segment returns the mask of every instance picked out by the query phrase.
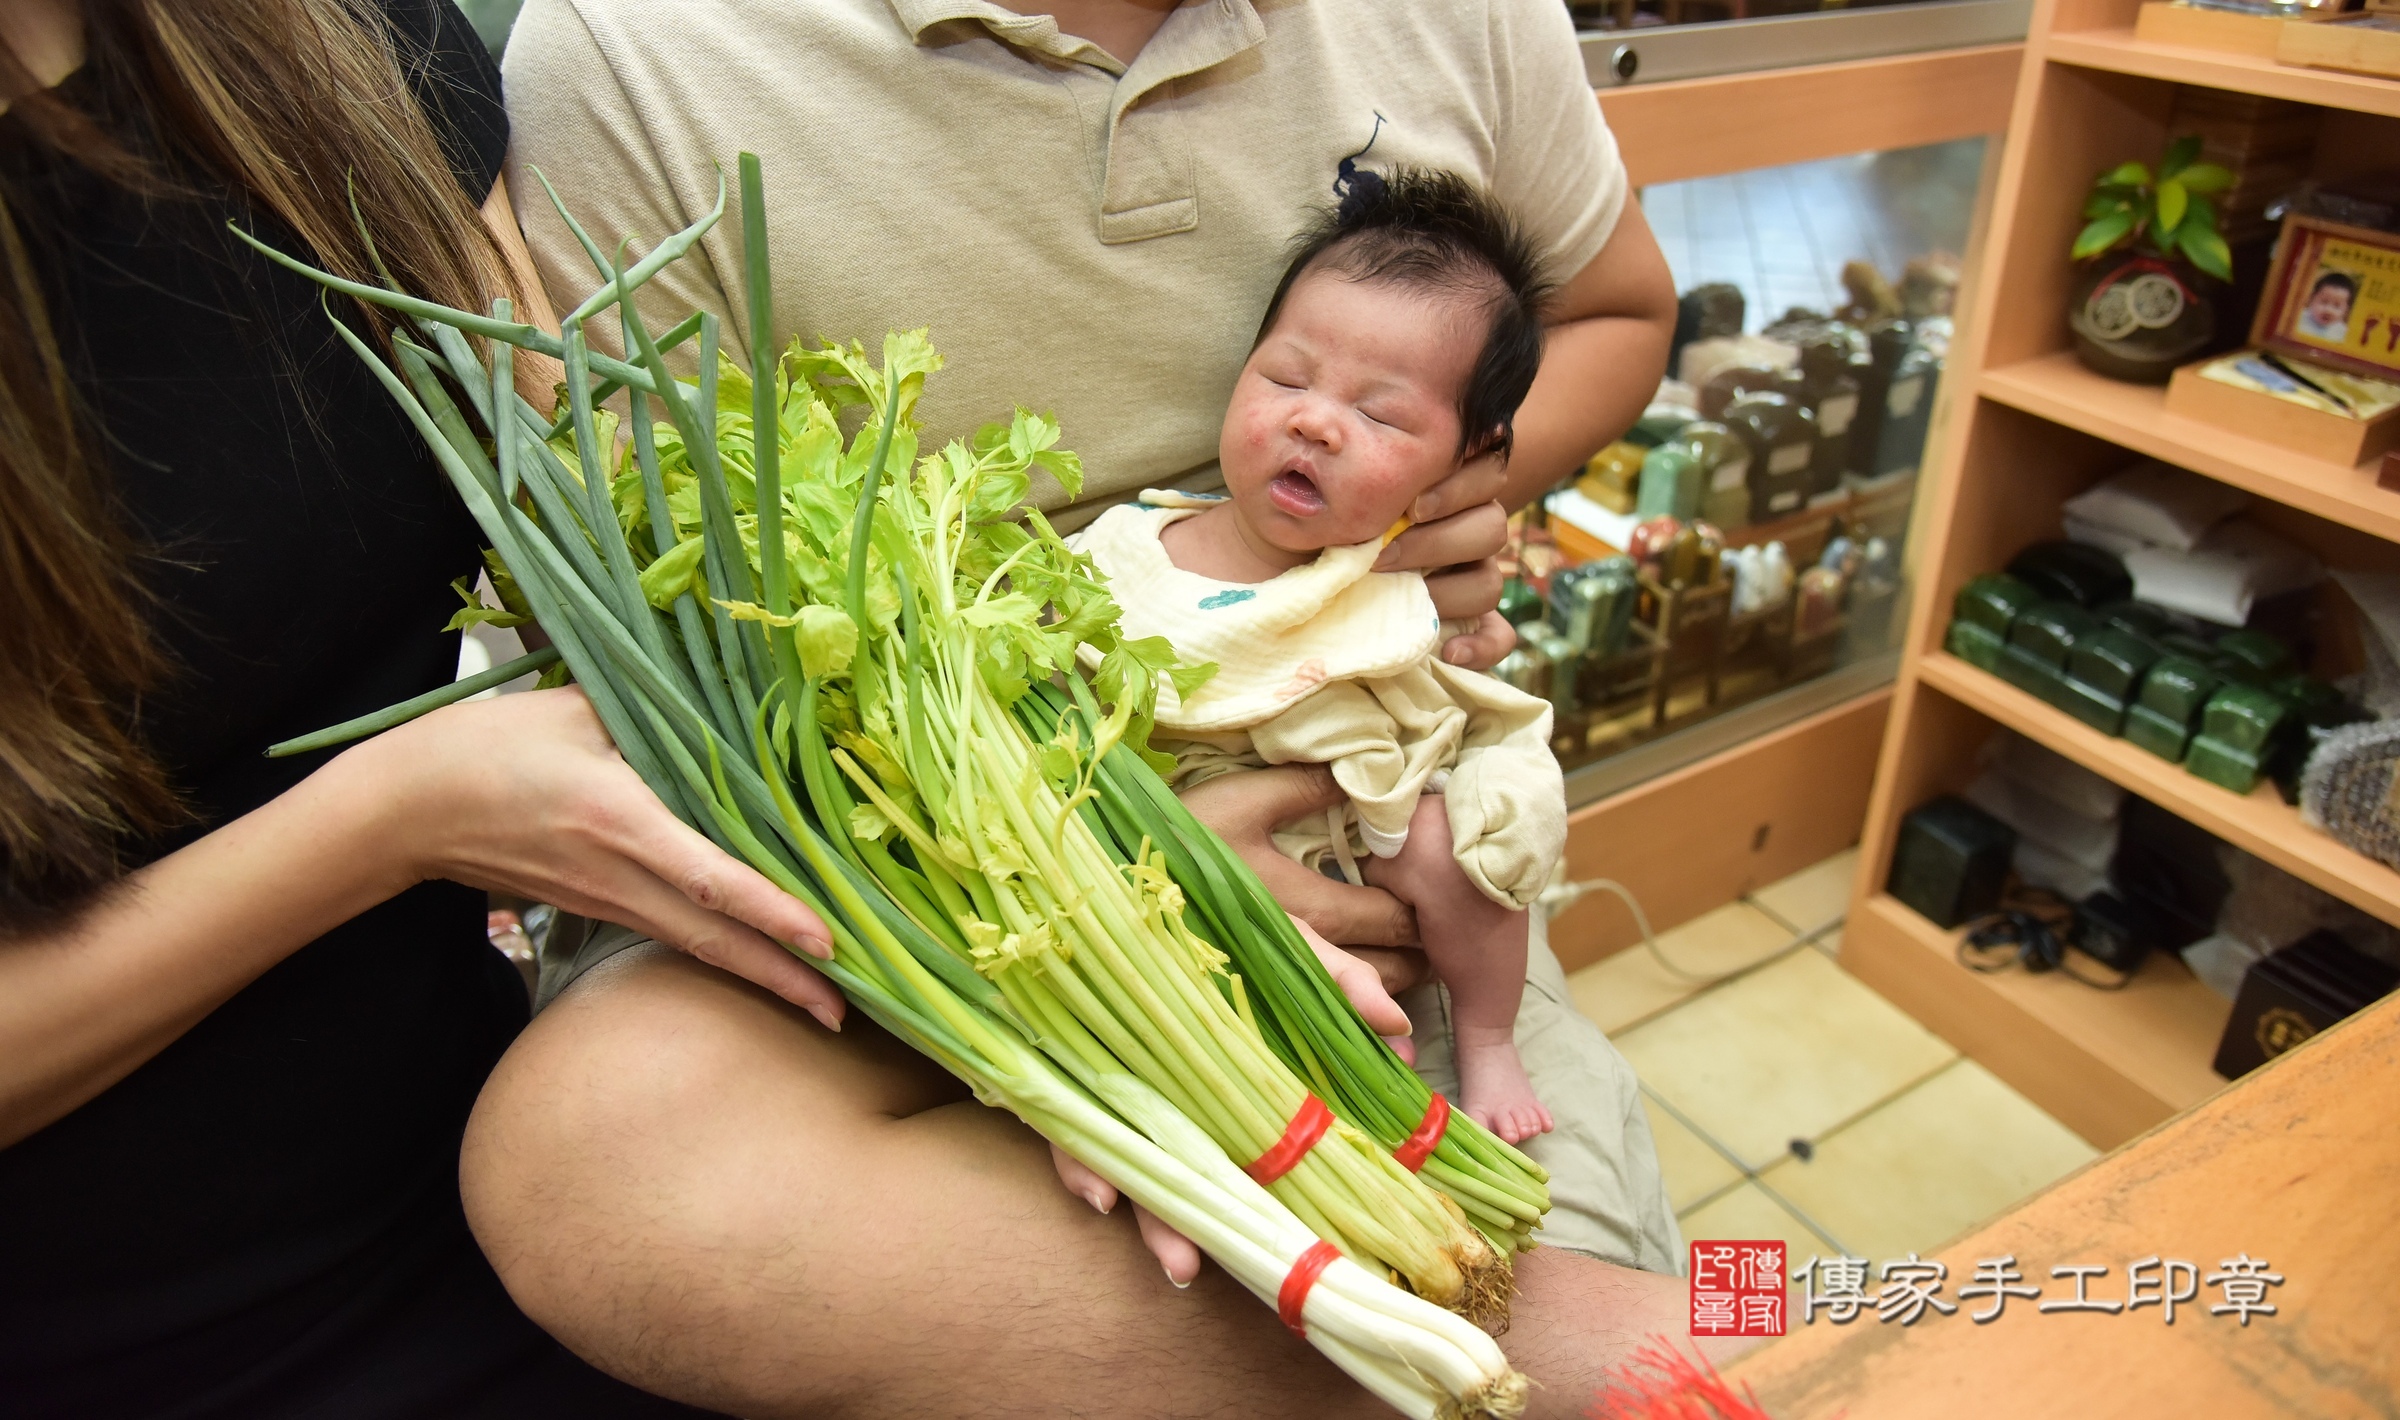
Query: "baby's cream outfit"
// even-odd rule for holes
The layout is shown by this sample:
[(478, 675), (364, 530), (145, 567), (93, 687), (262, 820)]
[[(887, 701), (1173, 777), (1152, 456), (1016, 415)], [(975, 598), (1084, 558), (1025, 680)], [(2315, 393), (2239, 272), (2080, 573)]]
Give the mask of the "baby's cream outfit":
[(1565, 803), (1562, 773), (1549, 747), (1551, 706), (1488, 675), (1453, 667), (1438, 658), (1444, 630), (1421, 574), (1373, 572), (1382, 542), (1327, 549), (1309, 563), (1257, 584), (1224, 583), (1176, 568), (1161, 543), (1160, 530), (1221, 500), (1153, 489), (1103, 515), (1074, 540), (1107, 578), (1128, 638), (1164, 636), (1184, 661), (1217, 663), (1217, 673), (1184, 700), (1162, 679), (1153, 745), (1176, 756), (1176, 790), (1229, 772), (1290, 763), (1325, 763), (1349, 799), (1350, 814), (1275, 835), (1279, 850), (1316, 870), (1334, 862), (1355, 879), (1349, 819), (1354, 818), (1356, 848), (1387, 858), (1399, 853), (1421, 793), (1443, 794), (1457, 861), (1481, 891), (1503, 905), (1527, 909), (1544, 888), (1565, 846)]

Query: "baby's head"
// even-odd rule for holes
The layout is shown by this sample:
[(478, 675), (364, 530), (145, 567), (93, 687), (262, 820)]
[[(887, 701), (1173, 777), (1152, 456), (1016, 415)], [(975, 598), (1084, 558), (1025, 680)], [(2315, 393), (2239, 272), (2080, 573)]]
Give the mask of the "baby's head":
[(1499, 206), (1464, 179), (1447, 173), (1404, 171), (1378, 184), (1364, 183), (1308, 230), (1270, 305), (1230, 403), (1221, 435), (1220, 460), (1228, 490), (1250, 534), (1289, 554), (1369, 541), (1405, 516), (1417, 497), (1474, 458), (1508, 455), (1517, 411), (1540, 365), (1546, 285), (1530, 242)]
[(2314, 284), (2306, 304), (2309, 315), (2320, 326), (2329, 328), (2346, 327), (2355, 297), (2357, 285), (2356, 279), (2344, 273), (2335, 272), (2321, 275)]

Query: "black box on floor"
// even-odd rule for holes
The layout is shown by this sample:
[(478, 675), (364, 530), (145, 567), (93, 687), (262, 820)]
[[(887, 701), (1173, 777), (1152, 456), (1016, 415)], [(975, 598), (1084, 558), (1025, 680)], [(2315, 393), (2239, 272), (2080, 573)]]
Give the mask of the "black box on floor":
[(2364, 955), (2330, 931), (2319, 930), (2249, 966), (2213, 1065), (2219, 1074), (2235, 1079), (2390, 992), (2400, 981), (2400, 967)]
[(1900, 827), (1887, 889), (1892, 895), (1944, 929), (1954, 928), (1997, 907), (2016, 842), (2016, 833), (1998, 819), (1958, 796), (1946, 795), (1911, 810)]

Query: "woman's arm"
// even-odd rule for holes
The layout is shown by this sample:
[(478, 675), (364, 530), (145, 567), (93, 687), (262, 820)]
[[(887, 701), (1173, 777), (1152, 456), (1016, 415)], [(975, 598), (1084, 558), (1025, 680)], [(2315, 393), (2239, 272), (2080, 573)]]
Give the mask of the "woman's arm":
[(127, 1075), (266, 970), (334, 926), (426, 879), (445, 878), (554, 903), (573, 912), (625, 923), (769, 989), (837, 1029), (844, 1005), (830, 984), (774, 943), (787, 940), (824, 957), (826, 929), (806, 908), (674, 818), (617, 755), (579, 691), (562, 689), (451, 707), (352, 748), (275, 800), (141, 870), (62, 927), (0, 940), (0, 1148), (69, 1113)]

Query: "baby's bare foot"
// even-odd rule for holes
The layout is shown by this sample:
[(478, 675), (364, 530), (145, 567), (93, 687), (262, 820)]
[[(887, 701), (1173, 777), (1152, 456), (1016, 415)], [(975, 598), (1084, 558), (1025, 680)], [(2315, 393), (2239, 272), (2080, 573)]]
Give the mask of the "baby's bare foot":
[(1554, 1128), (1553, 1117), (1536, 1096), (1513, 1042), (1505, 1039), (1480, 1044), (1461, 1039), (1456, 1044), (1464, 1107), (1468, 1114), (1506, 1142), (1514, 1144)]

